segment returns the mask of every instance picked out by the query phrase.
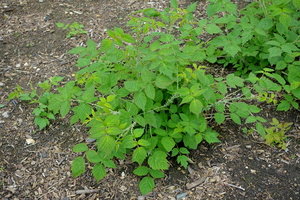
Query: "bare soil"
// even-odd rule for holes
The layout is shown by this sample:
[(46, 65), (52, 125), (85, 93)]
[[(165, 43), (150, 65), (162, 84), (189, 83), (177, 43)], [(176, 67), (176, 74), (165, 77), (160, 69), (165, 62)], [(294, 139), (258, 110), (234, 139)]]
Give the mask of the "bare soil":
[[(115, 26), (124, 28), (130, 13), (139, 9), (150, 7), (161, 9), (168, 6), (168, 1), (160, 0), (147, 1), (143, 0), (1, 0), (0, 7), (0, 104), (5, 105), (0, 111), (0, 195), (2, 200), (56, 199), (60, 200), (83, 199), (164, 199), (168, 200), (179, 199), (258, 199), (295, 200), (300, 199), (300, 136), (299, 110), (291, 110), (287, 112), (276, 112), (273, 106), (259, 105), (264, 111), (260, 114), (270, 120), (274, 116), (282, 122), (293, 122), (292, 127), (289, 132), (288, 148), (286, 151), (265, 145), (255, 133), (248, 134), (242, 133), (242, 127), (234, 124), (229, 121), (222, 125), (213, 127), (220, 133), (222, 143), (211, 145), (203, 143), (190, 155), (192, 162), (187, 170), (180, 168), (176, 163), (171, 161), (172, 166), (165, 178), (156, 180), (157, 186), (154, 191), (142, 197), (138, 188), (139, 177), (133, 175), (134, 164), (123, 160), (116, 160), (118, 169), (109, 169), (105, 178), (97, 183), (89, 171), (76, 179), (72, 177), (70, 169), (71, 162), (77, 155), (70, 149), (79, 142), (85, 141), (88, 137), (87, 129), (80, 125), (69, 126), (67, 119), (58, 119), (52, 122), (50, 126), (41, 131), (34, 125), (32, 112), (34, 105), (16, 100), (7, 102), (8, 95), (19, 85), (27, 92), (38, 83), (55, 76), (66, 76), (68, 81), (72, 79), (72, 74), (78, 70), (75, 66), (76, 57), (65, 53), (74, 47), (85, 43), (87, 38), (91, 38), (98, 43), (107, 36), (105, 31)], [(65, 31), (56, 27), (56, 22), (84, 24), (89, 34), (67, 39)], [(205, 17), (206, 1), (200, 1), (198, 5), (196, 16)], [(187, 0), (180, 0), (180, 6), (185, 7), (195, 1)], [(35, 143), (27, 144), (28, 139), (32, 139)], [(239, 7), (243, 7), (246, 3), (240, 3)]]

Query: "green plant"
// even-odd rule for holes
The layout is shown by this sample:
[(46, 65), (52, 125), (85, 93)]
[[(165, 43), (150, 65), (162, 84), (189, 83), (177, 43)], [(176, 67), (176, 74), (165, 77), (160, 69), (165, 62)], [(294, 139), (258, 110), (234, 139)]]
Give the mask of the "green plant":
[(207, 7), (208, 20), (204, 19), (199, 21), (205, 28), (207, 33), (216, 36), (205, 44), (207, 49), (207, 61), (214, 63), (215, 62), (236, 68), (235, 74), (239, 75), (248, 76), (248, 72), (258, 73), (262, 70), (269, 69), (268, 73), (265, 73), (266, 76), (280, 84), (288, 95), (285, 95), (285, 99), (278, 105), (277, 110), (284, 111), (288, 110), (291, 106), (298, 109), (299, 105), (297, 101), (300, 97), (300, 63), (298, 59), (300, 55), (300, 23), (299, 19), (300, 15), (300, 4), (298, 0), (259, 0), (251, 3), (239, 12), (236, 5), (227, 0), (210, 0), (211, 4)]
[(60, 23), (56, 23), (57, 27), (62, 28), (64, 30), (68, 29), (67, 30), (69, 31), (66, 37), (66, 38), (70, 38), (81, 34), (85, 34), (88, 32), (83, 29), (84, 27), (84, 25), (77, 23), (79, 22), (74, 22), (71, 24), (66, 24)]
[(266, 133), (267, 133), (265, 136), (266, 143), (271, 146), (272, 146), (276, 145), (284, 150), (286, 149), (286, 141), (285, 143), (286, 138), (285, 134), (290, 128), (292, 123), (280, 123), (276, 118), (272, 118), (272, 123), (270, 123), (272, 126), (268, 128), (265, 128)]
[[(63, 117), (71, 113), (70, 125), (80, 122), (90, 128), (90, 138), (96, 139), (96, 148), (83, 143), (78, 144), (73, 148), (73, 152), (85, 152), (72, 162), (72, 174), (76, 177), (84, 173), (86, 160), (93, 164), (92, 172), (97, 181), (101, 180), (106, 174), (106, 167), (115, 168), (114, 158), (125, 159), (126, 154), (130, 154), (132, 159), (138, 166), (133, 172), (137, 175), (143, 177), (139, 185), (142, 195), (150, 192), (155, 186), (154, 179), (164, 177), (164, 170), (170, 169), (168, 158), (175, 157), (177, 162), (186, 168), (190, 160), (188, 156), (190, 150), (197, 148), (199, 143), (203, 142), (214, 143), (219, 142), (218, 133), (209, 126), (208, 119), (214, 119), (219, 125), (227, 119), (232, 119), (236, 124), (255, 123), (257, 131), (265, 138), (265, 130), (262, 124), (266, 120), (256, 115), (261, 110), (257, 106), (248, 104), (246, 100), (256, 100), (276, 102), (271, 94), (280, 92), (286, 86), (281, 77), (270, 73), (273, 69), (264, 68), (256, 72), (251, 72), (247, 78), (242, 78), (230, 73), (225, 77), (214, 77), (206, 72), (206, 67), (199, 64), (204, 61), (216, 62), (218, 56), (231, 51), (228, 47), (223, 49), (217, 48), (204, 42), (199, 38), (205, 29), (211, 34), (220, 33), (216, 24), (207, 24), (206, 20), (197, 21), (193, 16), (193, 12), (196, 8), (196, 3), (192, 4), (186, 9), (179, 9), (176, 0), (171, 0), (171, 7), (159, 12), (154, 9), (148, 9), (140, 10), (133, 14), (128, 24), (132, 30), (132, 34), (124, 33), (123, 29), (115, 27), (114, 30), (108, 30), (108, 38), (102, 40), (99, 49), (93, 40), (88, 39), (85, 47), (81, 46), (76, 47), (67, 53), (79, 55), (76, 66), (82, 68), (75, 74), (75, 79), (59, 87), (58, 83), (64, 77), (54, 77), (49, 81), (39, 84), (39, 92), (35, 89), (29, 93), (24, 93), (19, 86), (8, 98), (17, 97), (39, 105), (33, 112), (35, 116), (35, 122), (42, 130), (58, 113)], [(224, 6), (231, 11), (234, 6), (228, 1)], [(136, 18), (135, 14), (144, 15)], [(58, 89), (51, 92), (52, 87)]]

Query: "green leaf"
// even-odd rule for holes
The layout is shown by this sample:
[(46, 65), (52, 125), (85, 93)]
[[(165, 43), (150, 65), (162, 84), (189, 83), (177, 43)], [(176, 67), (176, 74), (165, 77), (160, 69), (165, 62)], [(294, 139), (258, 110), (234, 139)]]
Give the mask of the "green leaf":
[(150, 157), (149, 155), (148, 162), (149, 165), (152, 169), (157, 170), (164, 169), (168, 169), (169, 165), (168, 164), (168, 160), (166, 159), (167, 155), (167, 154), (159, 150), (157, 151), (155, 151)]
[(72, 150), (74, 151), (72, 152), (81, 152), (88, 151), (88, 146), (84, 143), (80, 143), (76, 145), (75, 145)]
[(106, 176), (106, 171), (103, 165), (101, 164), (96, 164), (93, 168), (92, 173), (93, 175), (96, 179), (98, 181), (102, 179)]
[(181, 105), (189, 102), (193, 100), (195, 98), (191, 95), (189, 95), (183, 98), (181, 103), (179, 104)]
[(161, 143), (166, 150), (168, 152), (169, 152), (174, 148), (175, 144), (174, 140), (173, 139), (173, 138), (166, 136), (161, 139)]
[(147, 156), (147, 152), (144, 147), (140, 147), (136, 148), (133, 152), (132, 158), (132, 162), (137, 162), (140, 166), (146, 158)]
[(223, 102), (221, 102), (216, 104), (215, 103), (215, 108), (218, 112), (222, 112), (221, 113), (225, 111), (225, 106)]
[(214, 118), (218, 124), (220, 124), (224, 122), (225, 120), (225, 115), (222, 113), (215, 113)]
[(41, 130), (45, 127), (50, 123), (48, 119), (37, 116), (37, 117), (34, 118), (34, 123), (38, 126), (39, 126), (40, 131)]
[(286, 28), (287, 31), (288, 29), (291, 24), (292, 18), (290, 17), (291, 16), (285, 13), (283, 13), (279, 16), (279, 20), (282, 25)]
[(102, 139), (99, 140), (97, 145), (99, 150), (103, 152), (107, 155), (110, 155), (114, 149), (115, 147), (115, 140), (112, 136), (106, 135), (100, 138)]
[(225, 95), (227, 92), (227, 87), (225, 83), (223, 82), (219, 82), (217, 85), (218, 89), (221, 93), (221, 94)]
[(0, 108), (4, 107), (6, 105), (0, 104)]
[(152, 126), (157, 128), (157, 124), (156, 117), (155, 118), (154, 114), (150, 113), (146, 113), (144, 117), (145, 120), (147, 124), (151, 125)]
[(75, 178), (84, 173), (85, 171), (85, 163), (83, 157), (80, 156), (75, 159), (73, 161), (71, 165), (72, 173), (73, 177), (75, 177)]
[(134, 137), (137, 138), (141, 137), (143, 135), (144, 131), (144, 129), (134, 129), (133, 134), (134, 132)]
[(101, 162), (103, 163), (105, 167), (113, 168), (117, 168), (115, 164), (112, 160), (102, 160)]
[(145, 111), (145, 107), (147, 99), (147, 98), (144, 93), (145, 92), (138, 92), (140, 93), (135, 93), (134, 98), (134, 102), (138, 107), (144, 111)]
[(164, 173), (162, 171), (158, 170), (156, 170), (150, 169), (149, 172), (152, 177), (157, 178), (161, 178), (165, 177)]
[(145, 127), (146, 123), (144, 118), (141, 116), (140, 115), (136, 115), (134, 118), (135, 122), (142, 126), (143, 127)]
[(110, 48), (111, 50), (112, 45), (112, 41), (111, 40), (106, 38), (107, 39), (103, 39), (101, 43), (101, 51), (104, 51), (105, 52), (109, 50)]
[(147, 84), (145, 88), (145, 92), (146, 94), (149, 98), (154, 100), (155, 96), (155, 89), (152, 84)]
[(138, 140), (138, 145), (143, 146), (149, 146), (150, 144), (147, 140), (143, 139), (139, 139), (141, 140)]
[(241, 125), (241, 120), (239, 116), (235, 113), (230, 113), (230, 118), (236, 123), (240, 125)]
[(153, 178), (149, 177), (145, 177), (140, 181), (139, 186), (140, 190), (143, 196), (144, 195), (145, 195), (150, 192), (154, 189), (155, 185)]
[(140, 166), (134, 170), (133, 173), (139, 176), (144, 176), (148, 174), (149, 172), (149, 168), (144, 166)]
[(79, 58), (77, 61), (77, 62), (76, 66), (79, 67), (84, 67), (90, 64), (91, 62), (91, 60), (87, 58)]
[(138, 81), (125, 81), (124, 83), (124, 87), (130, 92), (136, 92), (140, 90), (140, 87)]
[(262, 110), (260, 108), (254, 105), (250, 105), (248, 108), (250, 112), (254, 113), (258, 113)]
[(124, 148), (134, 148), (137, 144), (137, 143), (134, 139), (132, 135), (128, 135), (126, 136), (125, 136), (122, 142), (122, 145), (120, 145)]
[(67, 100), (61, 103), (60, 113), (62, 117), (65, 117), (66, 115), (70, 110), (70, 102), (72, 101), (69, 100)]
[(136, 43), (136, 42), (133, 37), (129, 34), (123, 34), (122, 37), (123, 40), (128, 43)]
[(161, 74), (157, 76), (155, 84), (157, 87), (164, 89), (168, 86), (172, 84), (173, 82), (170, 78), (162, 74)]
[(269, 54), (269, 58), (280, 56), (281, 56), (282, 52), (283, 51), (279, 48), (277, 47), (273, 47), (268, 49)]
[(260, 134), (262, 138), (265, 138), (266, 133), (265, 132), (264, 126), (260, 123), (256, 123), (256, 128), (259, 134)]
[(178, 8), (178, 1), (176, 0), (171, 0), (170, 3), (172, 8), (174, 8), (174, 9)]
[(249, 116), (248, 118), (247, 116), (245, 123), (252, 123), (256, 122), (256, 117), (254, 116)]
[(187, 148), (183, 147), (182, 147), (179, 149), (180, 153), (185, 154), (189, 154), (190, 153)]
[(97, 152), (93, 150), (90, 150), (86, 152), (86, 156), (89, 162), (94, 163), (98, 163), (102, 160), (100, 156)]
[(186, 169), (187, 169), (188, 161), (190, 161), (190, 160), (187, 156), (183, 155), (179, 155), (177, 158), (177, 163), (178, 163), (184, 167)]
[(209, 144), (213, 143), (222, 142), (218, 139), (218, 135), (220, 135), (215, 131), (209, 129), (205, 132), (204, 137), (205, 141), (209, 143)]
[(290, 103), (288, 101), (284, 100), (282, 100), (278, 105), (276, 109), (278, 111), (288, 111), (290, 108)]
[(197, 99), (193, 99), (195, 100), (191, 100), (193, 101), (191, 102), (189, 107), (190, 111), (191, 112), (198, 116), (202, 111), (203, 107), (203, 105), (201, 101)]
[(222, 31), (219, 27), (214, 24), (208, 24), (206, 27), (206, 31), (210, 34), (212, 34), (221, 33)]

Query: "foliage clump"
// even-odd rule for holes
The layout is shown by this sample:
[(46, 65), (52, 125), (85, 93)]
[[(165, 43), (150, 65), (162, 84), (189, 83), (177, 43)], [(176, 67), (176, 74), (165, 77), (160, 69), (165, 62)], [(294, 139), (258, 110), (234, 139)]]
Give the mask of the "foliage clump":
[[(300, 86), (299, 61), (295, 61), (299, 53), (299, 13), (299, 4), (295, 1), (264, 1), (254, 2), (238, 13), (236, 5), (227, 0), (212, 0), (207, 9), (208, 19), (194, 19), (193, 14), (197, 5), (192, 3), (187, 9), (178, 8), (177, 0), (171, 0), (171, 7), (160, 12), (152, 8), (140, 10), (133, 14), (127, 25), (133, 30), (131, 34), (126, 33), (119, 27), (108, 31), (109, 38), (102, 40), (100, 46), (88, 38), (86, 46), (79, 46), (67, 52), (79, 55), (76, 66), (82, 68), (75, 74), (75, 80), (67, 82), (64, 86), (59, 87), (59, 83), (64, 77), (55, 77), (38, 85), (44, 92), (38, 96), (36, 88), (30, 93), (24, 93), (20, 87), (10, 95), (10, 99), (16, 97), (39, 104), (33, 112), (35, 116), (35, 123), (42, 129), (58, 114), (64, 117), (71, 112), (70, 125), (80, 122), (89, 128), (90, 138), (96, 139), (96, 148), (91, 148), (85, 143), (78, 144), (73, 148), (73, 152), (84, 152), (83, 156), (77, 157), (72, 163), (72, 172), (75, 178), (84, 173), (86, 160), (93, 164), (92, 173), (98, 182), (107, 174), (105, 168), (116, 168), (114, 158), (125, 159), (127, 154), (131, 154), (132, 162), (136, 162), (138, 166), (133, 172), (142, 177), (139, 187), (143, 195), (151, 191), (155, 186), (154, 179), (164, 177), (164, 170), (169, 169), (169, 158), (174, 156), (179, 164), (186, 168), (190, 161), (189, 154), (190, 150), (196, 149), (201, 142), (215, 143), (220, 141), (217, 132), (208, 124), (208, 119), (214, 119), (218, 125), (231, 118), (236, 124), (254, 123), (257, 131), (271, 143), (276, 142), (282, 144), (282, 138), (271, 140), (270, 135), (273, 129), (267, 129), (267, 136), (262, 123), (267, 120), (254, 115), (262, 110), (254, 105), (249, 105), (246, 100), (259, 100), (277, 104), (276, 93), (285, 92), (285, 99), (278, 104), (278, 110), (288, 110), (291, 106), (298, 108), (297, 100), (300, 96)], [(200, 64), (205, 61), (236, 67), (237, 73), (221, 77), (214, 77), (206, 72), (206, 67)], [(212, 35), (212, 39), (208, 41), (201, 41), (200, 36), (205, 33)], [(51, 92), (52, 87), (58, 88), (56, 93)], [(134, 17), (141, 13), (143, 17)], [(219, 17), (220, 11), (224, 15)]]

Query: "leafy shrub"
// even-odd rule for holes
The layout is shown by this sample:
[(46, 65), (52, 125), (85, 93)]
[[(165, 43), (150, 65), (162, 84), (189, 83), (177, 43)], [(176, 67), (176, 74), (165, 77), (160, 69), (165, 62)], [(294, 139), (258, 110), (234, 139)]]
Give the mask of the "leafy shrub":
[[(288, 74), (288, 78), (295, 75), (296, 82), (294, 87), (286, 85), (286, 81), (280, 73), (271, 73), (275, 70), (264, 66), (257, 71), (250, 72), (247, 78), (238, 77), (234, 74), (230, 74), (225, 77), (214, 77), (206, 72), (206, 67), (201, 65), (202, 61), (217, 62), (220, 56), (225, 56), (222, 62), (229, 62), (229, 57), (240, 57), (242, 53), (241, 48), (252, 38), (254, 47), (256, 35), (235, 45), (224, 43), (224, 38), (233, 37), (237, 30), (241, 34), (240, 24), (236, 23), (237, 15), (228, 14), (220, 18), (213, 14), (224, 8), (226, 12), (235, 13), (236, 6), (228, 1), (216, 1), (208, 7), (208, 14), (210, 21), (203, 19), (199, 21), (193, 17), (193, 12), (196, 8), (196, 2), (185, 9), (179, 9), (176, 0), (171, 0), (171, 7), (159, 12), (154, 9), (148, 9), (140, 10), (133, 14), (128, 24), (132, 30), (132, 34), (124, 33), (123, 29), (115, 27), (114, 30), (108, 30), (109, 38), (102, 40), (100, 47), (93, 41), (88, 38), (86, 46), (79, 46), (67, 52), (73, 54), (79, 54), (76, 66), (82, 69), (75, 74), (75, 80), (67, 82), (64, 86), (59, 87), (59, 83), (64, 77), (55, 77), (38, 85), (44, 92), (38, 96), (36, 88), (30, 93), (24, 93), (20, 87), (8, 97), (11, 99), (16, 97), (40, 104), (33, 112), (35, 116), (35, 122), (42, 130), (58, 113), (63, 117), (71, 113), (70, 125), (80, 122), (89, 127), (90, 138), (96, 139), (96, 149), (88, 147), (85, 143), (78, 144), (73, 148), (73, 152), (84, 152), (83, 156), (77, 157), (72, 163), (72, 172), (75, 178), (84, 173), (86, 160), (94, 164), (92, 172), (97, 181), (101, 180), (106, 174), (105, 167), (115, 168), (114, 158), (125, 159), (127, 154), (132, 154), (132, 162), (136, 162), (138, 166), (133, 172), (137, 175), (143, 177), (139, 185), (142, 195), (148, 193), (155, 187), (154, 178), (164, 177), (164, 170), (169, 169), (168, 158), (175, 157), (177, 162), (186, 168), (190, 160), (188, 156), (190, 150), (197, 148), (199, 143), (203, 142), (214, 143), (219, 142), (218, 133), (209, 126), (208, 119), (213, 119), (219, 124), (230, 118), (237, 124), (248, 123), (255, 123), (257, 131), (265, 138), (266, 134), (262, 123), (266, 120), (253, 114), (261, 111), (256, 105), (248, 105), (244, 100), (256, 99), (276, 104), (275, 95), (283, 89), (290, 92), (298, 88), (297, 75)], [(218, 25), (222, 22), (230, 32), (225, 36), (217, 36), (209, 42), (204, 42), (199, 38), (205, 31), (210, 34), (222, 34), (223, 30)], [(290, 94), (286, 94), (287, 104), (297, 107), (298, 105)], [(52, 87), (58, 88), (56, 93), (51, 92)], [(142, 14), (142, 17), (135, 17), (135, 14)], [(241, 41), (236, 36), (234, 42)]]

